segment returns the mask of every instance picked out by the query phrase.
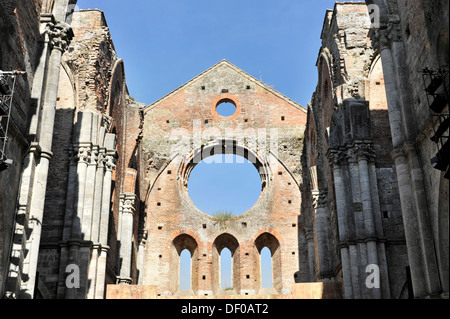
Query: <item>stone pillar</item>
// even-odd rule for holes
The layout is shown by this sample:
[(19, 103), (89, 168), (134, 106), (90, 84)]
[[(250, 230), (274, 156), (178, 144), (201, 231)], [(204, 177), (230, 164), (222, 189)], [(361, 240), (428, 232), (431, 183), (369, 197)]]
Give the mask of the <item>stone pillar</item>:
[[(77, 162), (77, 181), (75, 189), (75, 196), (71, 227), (71, 234), (67, 243), (69, 252), (68, 264), (72, 264), (79, 267), (80, 277), (82, 273), (82, 267), (80, 258), (82, 254), (81, 249), (83, 245), (83, 239), (81, 226), (82, 222), (82, 215), (84, 203), (84, 197), (85, 191), (87, 166), (91, 159), (91, 143), (84, 143), (75, 147), (75, 151)], [(78, 289), (74, 288), (65, 288), (65, 298), (70, 299), (82, 298)], [(80, 287), (84, 283), (80, 278)], [(82, 130), (84, 126), (80, 126)]]
[(309, 281), (312, 282), (316, 282), (317, 278), (315, 270), (316, 269), (315, 262), (315, 252), (314, 233), (314, 229), (309, 227), (305, 228), (307, 245), (308, 256), (309, 276)]
[[(367, 266), (371, 264), (379, 266), (377, 243), (377, 237), (372, 206), (372, 201), (371, 188), (368, 165), (369, 156), (372, 156), (372, 150), (370, 144), (361, 143), (354, 146), (356, 154), (358, 159), (360, 191), (364, 222), (364, 240), (366, 244), (367, 254), (367, 263), (362, 263), (360, 268), (364, 271)], [(381, 298), (381, 290), (378, 288), (374, 288), (369, 291), (364, 286), (364, 280), (362, 280), (363, 291), (367, 294), (367, 297), (372, 297), (377, 299)]]
[(89, 285), (88, 290), (88, 299), (94, 299), (97, 284), (97, 280), (98, 260), (101, 255), (101, 245), (99, 242), (100, 220), (101, 214), (101, 201), (103, 193), (103, 180), (105, 167), (104, 164), (104, 155), (105, 149), (100, 149), (98, 156), (98, 161), (96, 169), (94, 195), (93, 201), (92, 220), (92, 227), (90, 240), (94, 243), (94, 246), (92, 254), (91, 261), (89, 265), (89, 270), (88, 279), (91, 284)]
[[(115, 134), (106, 134), (104, 144), (105, 151), (101, 151), (100, 161), (98, 169), (102, 172), (97, 175), (98, 181), (102, 186), (97, 190), (100, 197), (100, 209), (97, 221), (97, 230), (93, 233), (97, 239), (99, 250), (95, 276), (95, 290), (93, 298), (98, 299), (103, 299), (105, 294), (106, 264), (107, 256), (109, 251), (108, 240), (109, 219), (111, 204), (112, 171), (116, 168), (115, 139)], [(93, 296), (89, 296), (90, 299)]]
[(121, 217), (121, 221), (120, 256), (121, 261), (120, 276), (118, 279), (118, 284), (131, 284), (132, 281), (131, 276), (131, 266), (132, 248), (133, 226), (134, 215), (135, 209), (135, 205), (136, 195), (131, 193), (120, 194)]
[(146, 246), (148, 235), (148, 231), (144, 230), (141, 235), (140, 237), (138, 254), (137, 261), (137, 268), (138, 272), (137, 285), (142, 285), (143, 281), (143, 273), (145, 248)]
[(316, 267), (318, 280), (325, 282), (332, 280), (333, 274), (331, 259), (330, 242), (329, 244), (330, 234), (330, 222), (327, 204), (327, 192), (322, 190), (312, 190), (314, 214), (315, 220), (314, 224), (315, 226), (314, 230), (315, 234), (316, 250), (317, 254), (316, 258), (317, 262)]
[(405, 68), (404, 46), (401, 37), (398, 21), (391, 21), (383, 28), (378, 30), (373, 37), (374, 47), (379, 47), (383, 68), (388, 106), (388, 111), (394, 150), (392, 154), (396, 167), (408, 255), (410, 265), (414, 297), (423, 297), (438, 294), (441, 290), (432, 234), (428, 214), (427, 201), (424, 189), (423, 173), (414, 144), (410, 141), (415, 139), (415, 131), (414, 122), (411, 118), (412, 115), (408, 84), (403, 72)]
[(334, 179), (335, 195), (339, 234), (339, 241), (341, 256), (343, 278), (344, 298), (346, 299), (350, 299), (354, 298), (352, 280), (350, 256), (348, 245), (349, 237), (349, 232), (346, 230), (350, 227), (347, 224), (346, 197), (344, 183), (344, 181), (340, 164), (343, 158), (343, 153), (332, 149), (329, 155), (329, 160), (332, 165)]
[(36, 279), (37, 261), (39, 253), (39, 249), (47, 182), (49, 162), (53, 155), (51, 151), (53, 138), (54, 124), (60, 72), (61, 58), (63, 53), (67, 48), (73, 36), (72, 30), (70, 26), (62, 21), (58, 23), (47, 23), (47, 32), (49, 37), (51, 50), (46, 75), (44, 98), (42, 102), (41, 118), (39, 123), (37, 135), (38, 143), (41, 149), (40, 158), (37, 162), (31, 193), (31, 199), (29, 209), (29, 222), (28, 227), (31, 235), (26, 246), (28, 251), (25, 257), (23, 268), (23, 272), (27, 274), (28, 280), (23, 283), (21, 289), (21, 298), (33, 298)]

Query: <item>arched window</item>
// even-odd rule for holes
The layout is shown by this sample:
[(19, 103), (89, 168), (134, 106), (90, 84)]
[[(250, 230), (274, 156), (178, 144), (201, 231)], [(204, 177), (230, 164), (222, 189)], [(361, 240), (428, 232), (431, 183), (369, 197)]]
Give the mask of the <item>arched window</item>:
[(240, 259), (239, 244), (236, 238), (230, 234), (225, 233), (218, 236), (215, 240), (213, 244), (214, 249), (213, 254), (213, 288), (216, 294), (234, 294), (239, 293), (240, 285)]
[(229, 290), (229, 289), (233, 288), (232, 277), (233, 277), (232, 260), (232, 256), (231, 252), (228, 248), (224, 248), (220, 254), (220, 275), (221, 289)]
[(170, 291), (174, 294), (178, 294), (182, 291), (191, 290), (195, 293), (197, 290), (198, 249), (198, 245), (195, 239), (191, 236), (187, 234), (182, 234), (174, 238), (171, 252), (170, 273), (169, 277), (170, 287)]
[[(281, 253), (280, 244), (277, 238), (273, 235), (267, 232), (260, 235), (255, 241), (255, 248), (257, 253), (259, 253), (260, 257), (257, 261), (258, 264), (256, 270), (257, 270), (256, 279), (258, 289), (269, 288), (274, 288), (280, 294), (282, 286), (281, 277)], [(266, 270), (271, 268), (271, 271)], [(272, 282), (270, 284), (270, 277)], [(269, 259), (270, 261), (270, 267), (269, 264)]]
[(262, 288), (272, 288), (273, 286), (273, 278), (272, 261), (272, 257), (270, 249), (268, 247), (264, 247), (261, 251), (260, 257), (261, 261), (260, 263), (261, 267), (261, 284)]
[(191, 288), (191, 280), (192, 282), (191, 273), (191, 254), (188, 249), (184, 249), (180, 255), (180, 260), (179, 281), (179, 289), (182, 290), (190, 290)]

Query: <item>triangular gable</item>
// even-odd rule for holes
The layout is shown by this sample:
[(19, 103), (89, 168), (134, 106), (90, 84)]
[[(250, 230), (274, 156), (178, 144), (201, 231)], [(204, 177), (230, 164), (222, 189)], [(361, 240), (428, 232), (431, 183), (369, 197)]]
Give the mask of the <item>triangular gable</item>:
[(306, 113), (307, 113), (307, 109), (294, 101), (290, 99), (281, 93), (252, 76), (236, 66), (224, 59), (218, 63), (201, 73), (200, 74), (165, 96), (144, 108), (144, 112), (150, 111), (152, 109), (156, 107), (161, 103), (193, 83), (202, 78), (207, 74), (222, 66), (226, 66), (230, 68), (237, 73), (248, 80), (258, 85), (274, 95), (285, 101), (296, 108)]

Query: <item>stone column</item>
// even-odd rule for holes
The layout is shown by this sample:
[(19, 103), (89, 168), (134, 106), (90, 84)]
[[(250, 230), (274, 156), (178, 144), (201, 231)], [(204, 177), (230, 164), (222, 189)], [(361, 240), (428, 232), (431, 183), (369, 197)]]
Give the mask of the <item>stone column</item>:
[[(87, 167), (91, 159), (91, 143), (85, 143), (75, 147), (77, 163), (77, 181), (75, 189), (75, 197), (72, 221), (71, 234), (67, 244), (68, 244), (69, 255), (68, 264), (73, 264), (78, 266), (80, 270), (80, 276), (82, 275), (82, 267), (80, 258), (85, 250), (80, 248), (83, 246), (83, 239), (81, 226), (82, 220), (82, 214), (83, 210)], [(81, 298), (78, 289), (74, 288), (65, 288), (65, 298), (72, 299)], [(85, 283), (80, 279), (80, 286)]]
[(350, 299), (354, 298), (353, 291), (350, 256), (348, 245), (349, 235), (347, 222), (346, 201), (346, 196), (344, 184), (344, 181), (340, 164), (343, 159), (343, 153), (332, 149), (329, 154), (329, 160), (332, 165), (334, 180), (336, 206), (338, 221), (339, 237), (342, 267), (344, 286), (344, 299)]
[(120, 257), (121, 261), (120, 276), (118, 280), (118, 284), (131, 284), (132, 281), (131, 276), (131, 266), (132, 248), (133, 226), (134, 215), (135, 209), (135, 205), (136, 195), (131, 193), (120, 194), (120, 204), (122, 209), (121, 218), (121, 236)]
[(46, 75), (44, 98), (42, 102), (41, 118), (37, 134), (37, 138), (41, 151), (41, 155), (37, 165), (34, 177), (29, 210), (29, 222), (28, 227), (31, 233), (27, 246), (28, 252), (25, 257), (23, 271), (28, 276), (28, 280), (24, 282), (21, 288), (23, 298), (32, 298), (34, 295), (34, 290), (36, 279), (37, 259), (38, 259), (44, 207), (48, 173), (50, 160), (53, 155), (51, 151), (53, 138), (54, 124), (60, 72), (61, 58), (63, 53), (67, 48), (73, 36), (71, 26), (63, 22), (55, 23), (49, 23), (47, 26), (47, 33), (49, 37), (51, 50)]
[(354, 238), (350, 238), (347, 242), (349, 253), (351, 272), (350, 270), (353, 294), (353, 298), (358, 299), (363, 298), (361, 287), (361, 282), (360, 278), (363, 273), (361, 269), (361, 264), (366, 264), (365, 260), (361, 260), (365, 255), (365, 243), (357, 240), (363, 237), (364, 223), (362, 209), (360, 184), (359, 179), (359, 169), (356, 156), (353, 149), (351, 148), (345, 151), (345, 156), (348, 164), (350, 188), (350, 198), (346, 202), (349, 207), (347, 208), (351, 217), (349, 222), (354, 222)]
[[(368, 165), (368, 159), (372, 154), (372, 150), (370, 144), (356, 144), (355, 146), (358, 162), (360, 182), (361, 198), (364, 220), (364, 241), (366, 242), (367, 252), (367, 264), (361, 264), (361, 269), (365, 270), (368, 264), (379, 265), (377, 246), (377, 238), (372, 205), (372, 199)], [(381, 298), (381, 290), (378, 288), (374, 288), (367, 292), (367, 287), (364, 287), (368, 297), (372, 297), (377, 299)]]
[(407, 245), (408, 257), (410, 265), (413, 288), (415, 297), (424, 297), (440, 293), (441, 288), (438, 276), (437, 263), (432, 234), (428, 214), (427, 201), (424, 190), (423, 172), (413, 143), (407, 142), (414, 139), (415, 130), (411, 112), (410, 94), (407, 81), (403, 73), (405, 68), (404, 48), (399, 27), (398, 21), (391, 21), (383, 29), (377, 30), (373, 39), (375, 47), (379, 46), (380, 54), (382, 60), (388, 106), (388, 111), (394, 149), (392, 156), (395, 162)]
[(330, 237), (330, 225), (329, 214), (327, 204), (327, 192), (322, 190), (315, 190), (312, 191), (315, 222), (314, 221), (315, 229), (314, 228), (315, 235), (317, 248), (316, 248), (318, 264), (316, 264), (316, 268), (318, 269), (317, 274), (318, 279), (325, 282), (332, 280), (333, 276), (333, 272), (331, 262), (331, 254), (329, 241)]
[(106, 272), (106, 265), (107, 255), (109, 251), (108, 240), (108, 233), (110, 209), (111, 197), (112, 171), (116, 168), (115, 143), (114, 144), (109, 151), (107, 148), (107, 152), (103, 159), (105, 170), (103, 180), (101, 203), (101, 211), (99, 223), (99, 241), (101, 249), (97, 264), (97, 268), (96, 285), (94, 299), (104, 299)]
[(97, 284), (98, 268), (98, 260), (101, 255), (101, 245), (99, 242), (100, 222), (101, 212), (102, 197), (103, 193), (104, 172), (105, 168), (104, 163), (104, 155), (105, 151), (104, 149), (100, 149), (98, 154), (95, 179), (95, 184), (93, 200), (92, 221), (92, 227), (90, 236), (90, 240), (94, 243), (91, 261), (89, 265), (89, 270), (88, 279), (90, 283), (88, 290), (88, 299), (94, 299)]
[(138, 254), (137, 263), (137, 267), (139, 274), (138, 273), (137, 283), (135, 284), (141, 285), (143, 282), (143, 277), (144, 257), (146, 244), (147, 242), (148, 234), (147, 230), (143, 230), (142, 233), (140, 237)]
[(316, 273), (315, 268), (316, 270), (315, 261), (315, 252), (314, 233), (314, 229), (309, 227), (305, 227), (307, 246), (308, 256), (309, 276), (309, 281), (312, 282), (316, 282), (317, 280)]

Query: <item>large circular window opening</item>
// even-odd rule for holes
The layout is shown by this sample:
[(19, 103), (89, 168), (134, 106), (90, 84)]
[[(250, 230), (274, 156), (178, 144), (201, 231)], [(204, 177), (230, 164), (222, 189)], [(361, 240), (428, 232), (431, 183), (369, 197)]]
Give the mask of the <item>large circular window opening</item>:
[(245, 158), (234, 154), (222, 154), (208, 157), (195, 166), (190, 174), (188, 182), (188, 192), (191, 199), (196, 206), (203, 212), (215, 217), (220, 216), (224, 217), (240, 215), (247, 211), (256, 203), (260, 196), (262, 187), (261, 177), (255, 166)]
[(226, 117), (230, 117), (232, 116), (236, 113), (237, 109), (236, 105), (231, 101), (233, 100), (226, 99), (219, 102), (216, 107), (216, 112), (221, 116)]

